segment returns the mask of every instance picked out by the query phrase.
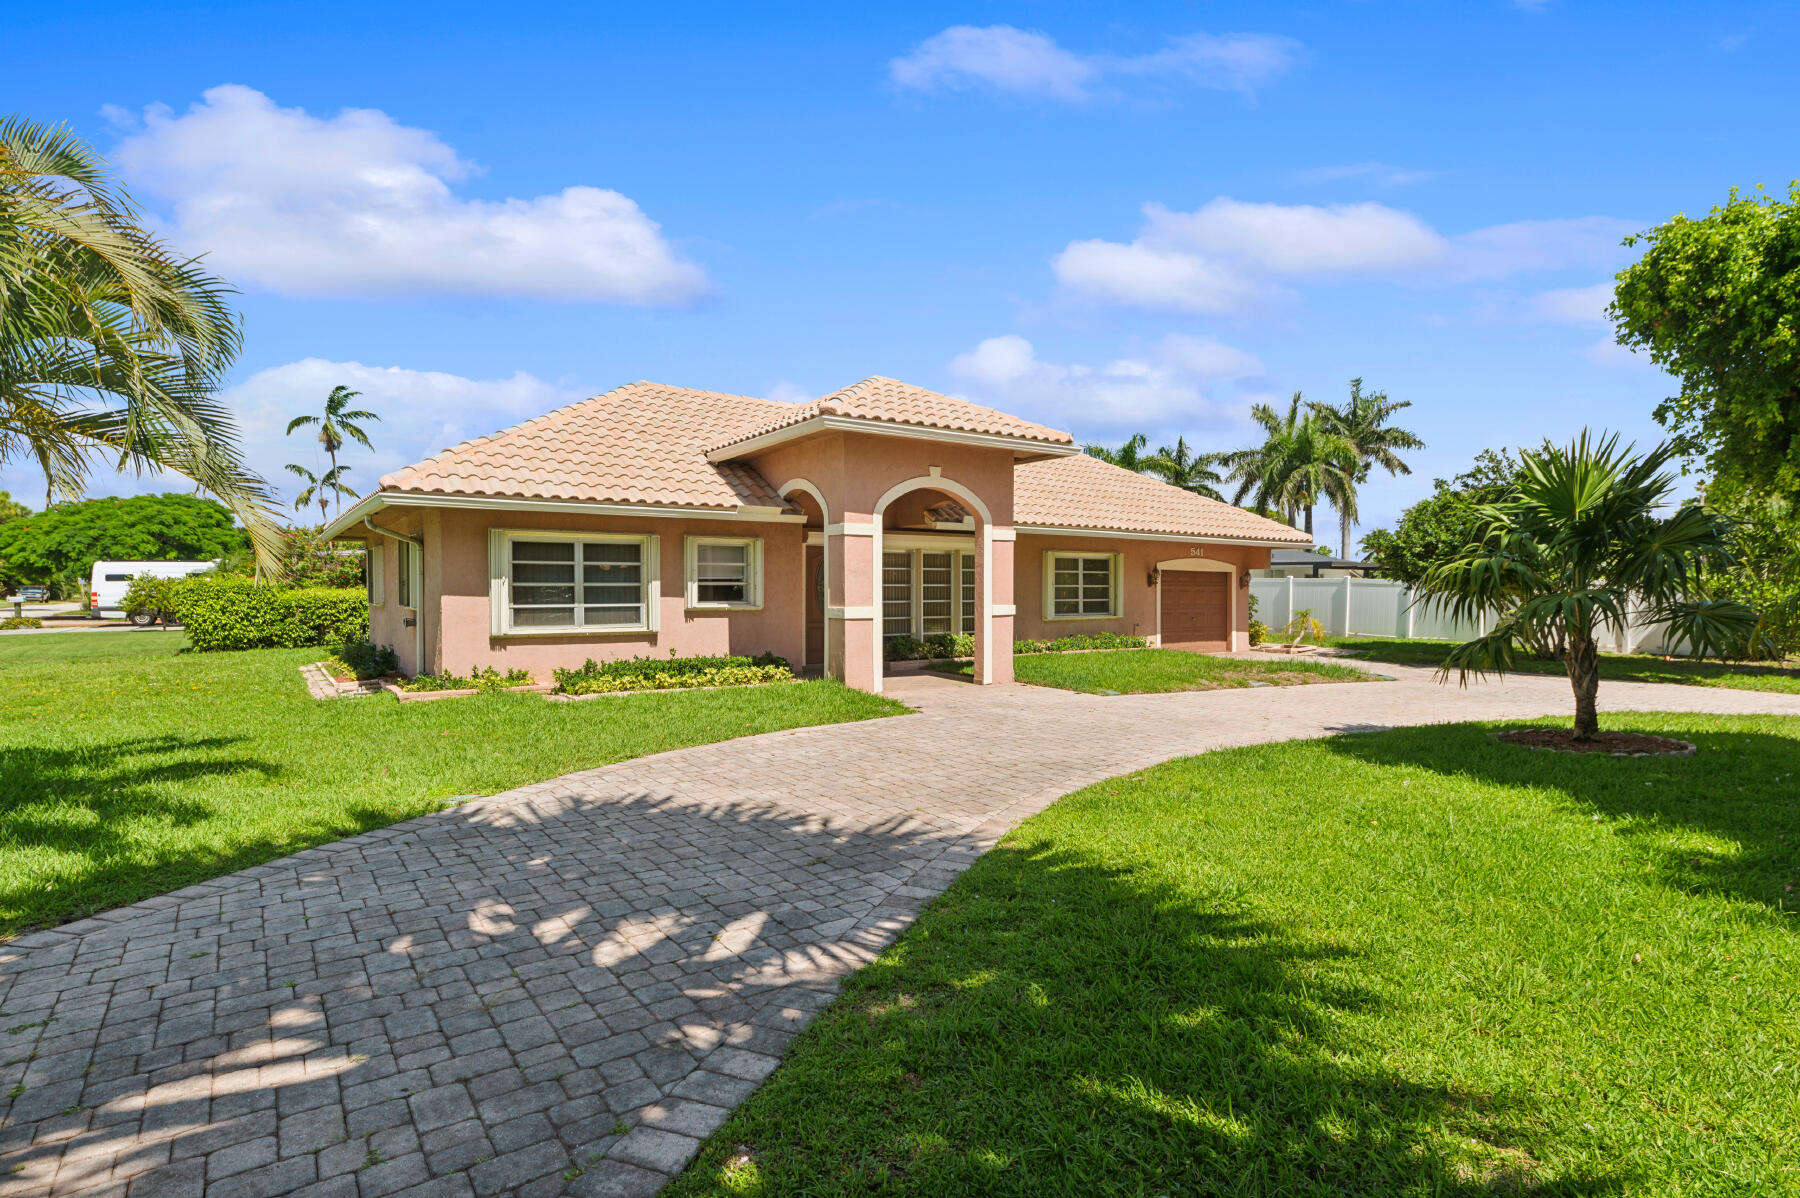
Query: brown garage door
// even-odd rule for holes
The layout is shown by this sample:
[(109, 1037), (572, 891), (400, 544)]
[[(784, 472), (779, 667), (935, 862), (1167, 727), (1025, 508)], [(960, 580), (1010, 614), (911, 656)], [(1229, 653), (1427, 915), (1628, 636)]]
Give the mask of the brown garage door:
[(1161, 639), (1165, 647), (1207, 652), (1229, 651), (1231, 573), (1211, 571), (1202, 572), (1162, 571), (1161, 576)]

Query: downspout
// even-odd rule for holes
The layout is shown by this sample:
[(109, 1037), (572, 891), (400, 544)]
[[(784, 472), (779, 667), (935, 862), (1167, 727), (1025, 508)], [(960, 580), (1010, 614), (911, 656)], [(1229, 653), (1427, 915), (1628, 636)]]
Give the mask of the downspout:
[[(407, 534), (375, 525), (369, 515), (362, 517), (362, 524), (368, 529), (380, 535), (411, 543), (422, 552), (424, 543), (422, 536)], [(415, 605), (415, 659), (417, 671), (423, 673), (423, 608)]]

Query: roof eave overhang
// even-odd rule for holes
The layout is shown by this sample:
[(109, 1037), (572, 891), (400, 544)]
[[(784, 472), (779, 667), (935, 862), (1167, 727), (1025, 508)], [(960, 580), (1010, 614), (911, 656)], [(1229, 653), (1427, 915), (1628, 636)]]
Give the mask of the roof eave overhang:
[(1156, 532), (1028, 524), (1018, 523), (1015, 530), (1021, 534), (1060, 536), (1080, 536), (1135, 540), (1277, 548), (1291, 548), (1303, 543), (1295, 540)]
[(1011, 450), (1018, 461), (1075, 455), (1081, 451), (1072, 442), (1065, 445), (1016, 436), (941, 429), (927, 426), (836, 415), (817, 415), (796, 423), (710, 450), (705, 454), (709, 462), (716, 463), (750, 456), (789, 442), (831, 431), (855, 432)]
[(806, 518), (803, 513), (776, 506), (741, 504), (733, 508), (707, 506), (530, 499), (501, 496), (483, 496), (383, 490), (366, 497), (325, 528), (323, 535), (326, 540), (346, 536), (364, 537), (368, 534), (362, 522), (365, 517), (390, 507), (565, 513), (605, 516), (637, 516), (802, 524)]

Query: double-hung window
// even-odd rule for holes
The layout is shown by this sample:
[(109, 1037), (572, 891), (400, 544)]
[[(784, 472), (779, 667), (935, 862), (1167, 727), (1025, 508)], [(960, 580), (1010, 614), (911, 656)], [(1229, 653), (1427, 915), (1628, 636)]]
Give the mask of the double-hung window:
[(686, 541), (687, 607), (691, 609), (729, 608), (753, 608), (761, 606), (761, 541), (755, 538), (726, 538), (691, 536)]
[(1045, 618), (1050, 619), (1073, 619), (1113, 617), (1117, 615), (1117, 554), (1074, 554), (1051, 552), (1046, 554), (1046, 593)]
[(492, 561), (496, 574), (492, 597), (497, 605), (496, 633), (571, 632), (610, 633), (652, 630), (654, 617), (654, 538), (644, 536), (568, 535), (497, 532)]

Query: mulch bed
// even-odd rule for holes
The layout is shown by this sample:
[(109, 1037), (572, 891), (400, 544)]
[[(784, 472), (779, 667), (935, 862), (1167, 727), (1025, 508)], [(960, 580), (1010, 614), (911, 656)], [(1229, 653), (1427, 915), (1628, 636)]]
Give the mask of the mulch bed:
[(1530, 728), (1513, 730), (1496, 734), (1494, 739), (1536, 750), (1620, 756), (1691, 756), (1697, 751), (1695, 744), (1671, 738), (1640, 733), (1602, 732), (1592, 739), (1576, 740), (1572, 729)]

